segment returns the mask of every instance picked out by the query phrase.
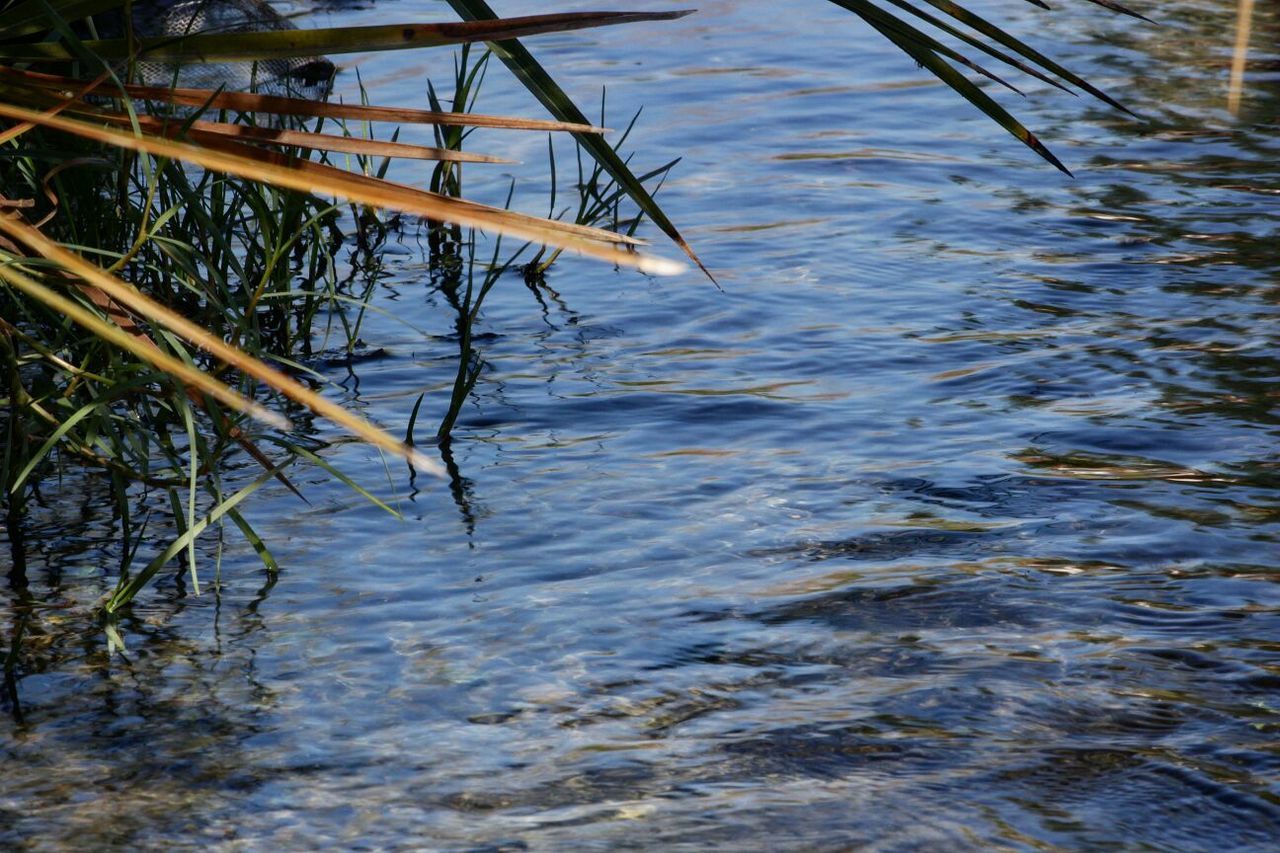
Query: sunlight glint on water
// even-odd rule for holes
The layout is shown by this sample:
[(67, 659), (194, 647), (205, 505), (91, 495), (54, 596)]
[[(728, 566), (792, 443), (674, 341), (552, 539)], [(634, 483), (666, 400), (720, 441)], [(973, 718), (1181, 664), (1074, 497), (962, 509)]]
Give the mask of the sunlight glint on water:
[[(1277, 538), (1279, 184), (1278, 14), (1259, 4), (1239, 118), (1225, 109), (1234, 3), (1189, 0), (1159, 5), (1159, 29), (1066, 1), (1050, 16), (1025, 3), (977, 3), (1142, 113), (1142, 122), (1038, 87), (1016, 109), (1078, 175), (1066, 180), (821, 1), (780, 22), (773, 2), (710, 3), (686, 22), (552, 37), (532, 45), (584, 104), (607, 82), (610, 125), (646, 107), (632, 141), (647, 166), (685, 156), (660, 198), (723, 282), (652, 280), (570, 259), (554, 270), (540, 301), (514, 276), (490, 297), (480, 343), (490, 367), (458, 425), (455, 488), (409, 479), (396, 464), (381, 486), (364, 447), (334, 446), (328, 457), (396, 498), (408, 521), (397, 522), (316, 471), (300, 476), (309, 507), (281, 491), (249, 508), (285, 569), (273, 585), (242, 544), (222, 557), (222, 594), (190, 598), (176, 579), (138, 603), (124, 625), (129, 654), (111, 660), (88, 608), (109, 588), (118, 558), (110, 516), (90, 482), (47, 497), (27, 530), (34, 611), (19, 690), (23, 722), (5, 724), (0, 839), (4, 844), (169, 846), (194, 839), (259, 846), (421, 846), (468, 849), (720, 843), (732, 847), (1004, 848), (1142, 846), (1170, 849), (1262, 849), (1280, 833)], [(441, 412), (455, 365), (450, 313), (412, 240), (391, 256), (363, 336), (380, 356), (329, 370), (352, 406), (399, 431), (420, 392)], [(368, 57), (361, 74), (375, 101), (422, 107), (422, 77), (447, 78), (448, 55)], [(471, 141), (474, 150), (515, 155), (522, 204), (543, 212), (545, 140), (492, 134)], [(361, 9), (334, 2), (309, 20), (351, 23), (446, 16), (443, 3), (384, 1)], [(537, 114), (497, 67), (480, 101), (484, 112)], [(474, 170), (471, 187), (500, 201), (507, 178)], [(350, 70), (338, 80), (344, 98), (359, 97)], [(18, 593), (5, 590), (3, 628)]]

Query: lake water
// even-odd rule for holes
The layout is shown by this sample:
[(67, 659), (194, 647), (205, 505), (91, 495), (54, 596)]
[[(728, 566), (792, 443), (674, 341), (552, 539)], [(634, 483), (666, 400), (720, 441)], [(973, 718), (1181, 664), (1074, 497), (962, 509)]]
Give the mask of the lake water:
[[(120, 623), (128, 652), (110, 656), (92, 607), (113, 587), (120, 556), (104, 488), (88, 479), (45, 494), (27, 529), (29, 589), (0, 591), (5, 647), (22, 612), (27, 636), (0, 732), (0, 846), (17, 847), (438, 848), (468, 850), (721, 846), (728, 849), (1265, 849), (1280, 833), (1280, 6), (1260, 2), (1239, 116), (1225, 109), (1236, 4), (1223, 0), (1133, 1), (1162, 22), (1154, 27), (1072, 1), (1050, 14), (1018, 2), (977, 4), (1125, 102), (1141, 119), (1032, 84), (1027, 100), (1005, 99), (1077, 175), (1073, 181), (1044, 164), (833, 5), (711, 0), (686, 20), (548, 37), (527, 43), (584, 106), (606, 85), (612, 127), (645, 106), (633, 139), (640, 169), (684, 156), (659, 198), (719, 278), (653, 279), (566, 257), (538, 299), (517, 276), (502, 281), (486, 303), (479, 344), (489, 367), (463, 412), (452, 447), (453, 483), (416, 479), (357, 444), (334, 444), (325, 455), (399, 508), (397, 521), (316, 469), (296, 471), (310, 505), (281, 490), (260, 492), (247, 511), (282, 563), (273, 579), (234, 532), (206, 542), (205, 579), (221, 566), (221, 590), (192, 597), (182, 577), (159, 582)], [(425, 435), (446, 406), (456, 355), (452, 315), (412, 238), (389, 254), (363, 334), (374, 356), (348, 366), (320, 362), (347, 403), (399, 433), (423, 391)], [(546, 137), (482, 132), (470, 149), (515, 155), (527, 165), (468, 169), (468, 186), (499, 200), (515, 175), (518, 206), (544, 211)], [(424, 107), (424, 77), (450, 85), (447, 51), (362, 59), (361, 76), (373, 102)], [(451, 19), (442, 2), (306, 7), (305, 25)], [(497, 65), (480, 96), (483, 112), (541, 114)], [(355, 72), (346, 70), (337, 91), (358, 98)], [(505, 2), (506, 14), (543, 11), (542, 4)], [(398, 176), (422, 181), (426, 166), (406, 165)]]

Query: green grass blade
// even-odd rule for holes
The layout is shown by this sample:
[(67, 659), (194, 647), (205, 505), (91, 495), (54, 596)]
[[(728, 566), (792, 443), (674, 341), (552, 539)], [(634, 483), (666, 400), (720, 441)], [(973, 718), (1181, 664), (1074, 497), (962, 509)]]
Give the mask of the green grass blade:
[[(881, 31), (888, 30), (916, 43), (925, 49), (937, 53), (963, 65), (1021, 95), (1021, 91), (1005, 80), (898, 17), (865, 0), (831, 0), (836, 4), (853, 12)], [(1064, 88), (1047, 76), (1009, 56), (952, 27), (944, 22), (920, 12), (899, 0), (888, 0), (925, 17), (932, 22), (937, 22), (944, 30), (1008, 64), (1060, 88)]]
[(922, 66), (930, 71), (949, 87), (992, 119), (1017, 139), (1059, 170), (1070, 176), (1071, 172), (1041, 143), (1039, 139), (999, 104), (934, 52), (922, 46), (918, 41), (880, 23), (873, 17), (863, 15), (860, 7), (868, 5), (860, 0), (830, 0), (859, 16)]
[[(627, 192), (640, 209), (710, 278), (714, 278), (675, 226), (609, 143), (598, 136), (574, 133), (578, 142)], [(560, 121), (584, 124), (590, 123), (576, 105), (518, 40), (507, 40), (490, 43), (493, 52), (539, 101)], [(497, 16), (484, 0), (448, 0), (451, 7), (466, 21), (497, 21)], [(665, 13), (664, 19), (674, 19), (688, 15), (688, 11)]]
[[(188, 466), (187, 527), (192, 528), (196, 522), (200, 459), (199, 452), (199, 444), (191, 405), (185, 397), (180, 397), (178, 403), (181, 407), (182, 418), (188, 441)], [(194, 539), (186, 548), (188, 566), (194, 593), (199, 596), (200, 590)]]
[(96, 401), (78, 410), (65, 420), (61, 422), (57, 428), (41, 446), (14, 479), (9, 490), (9, 495), (16, 495), (22, 487), (33, 470), (49, 453), (56, 444), (82, 420), (101, 406), (101, 401)]
[(402, 520), (403, 516), (400, 512), (367, 490), (322, 457), (299, 445), (291, 443), (281, 442), (281, 445), (291, 452), (319, 467), (370, 502), (398, 520)]
[(263, 474), (212, 509), (209, 514), (187, 529), (145, 567), (118, 587), (104, 607), (106, 614), (113, 614), (129, 603), (167, 563), (191, 543), (209, 526), (230, 512), (239, 504), (273, 478), (277, 469), (273, 468)]
[(280, 566), (262, 538), (237, 509), (231, 509), (227, 514), (237, 526), (244, 537), (253, 548), (269, 574), (273, 576), (279, 573)]
[[(903, 0), (887, 0), (892, 4), (971, 46), (1026, 74), (1065, 91), (1070, 91), (1063, 84), (1037, 69), (1006, 53), (976, 37), (956, 27), (944, 19), (933, 15)], [(905, 22), (895, 18), (900, 24), (908, 26)]]
[(944, 61), (931, 52), (921, 49), (907, 42), (896, 42), (905, 51), (952, 89), (995, 121), (1017, 139), (1068, 176), (1072, 174), (1061, 162), (1036, 136), (989, 96)]
[(1053, 60), (1037, 51), (980, 16), (949, 0), (924, 0), (930, 4), (978, 32), (996, 41), (1027, 59), (1034, 62), (1064, 80), (1078, 87), (1108, 104), (1134, 116), (1133, 112), (1107, 94)]
[(1088, 1), (1108, 9), (1114, 12), (1136, 18), (1151, 23), (1155, 24), (1156, 22), (1137, 12), (1112, 0), (1090, 0)]

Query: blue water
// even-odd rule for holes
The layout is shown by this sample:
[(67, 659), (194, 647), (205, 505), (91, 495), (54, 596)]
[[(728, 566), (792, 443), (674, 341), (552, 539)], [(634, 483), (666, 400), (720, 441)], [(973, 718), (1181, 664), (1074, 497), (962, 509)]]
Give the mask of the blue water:
[[(1140, 119), (1030, 83), (1028, 99), (1005, 98), (1076, 174), (1058, 174), (832, 5), (709, 1), (687, 20), (532, 39), (529, 44), (582, 104), (597, 104), (606, 84), (611, 127), (645, 107), (631, 141), (643, 168), (684, 157), (659, 196), (724, 288), (693, 273), (661, 280), (565, 257), (537, 295), (512, 274), (488, 298), (479, 332), (486, 371), (464, 409), (451, 447), (452, 483), (410, 477), (359, 444), (333, 443), (323, 454), (402, 512), (398, 521), (317, 469), (296, 470), (309, 505), (282, 490), (261, 492), (246, 510), (283, 565), (272, 579), (234, 531), (206, 543), (205, 575), (220, 571), (221, 588), (195, 598), (179, 576), (144, 594), (121, 624), (128, 652), (110, 656), (91, 607), (113, 586), (120, 555), (103, 488), (83, 481), (46, 496), (27, 529), (33, 609), (16, 691), (22, 706), (0, 728), (0, 842), (11, 847), (183, 846), (510, 849), (719, 846), (731, 849), (1267, 849), (1280, 837), (1280, 349), (1280, 10), (1259, 3), (1240, 115), (1225, 109), (1235, 3), (1198, 0), (1134, 4), (1162, 21), (1156, 28), (1074, 1), (1049, 14), (1021, 2), (975, 4), (1126, 102)], [(445, 409), (457, 358), (453, 319), (411, 229), (387, 259), (361, 336), (377, 354), (348, 367), (320, 360), (335, 396), (398, 433), (423, 392), (423, 436)], [(477, 132), (468, 148), (517, 157), (523, 165), (467, 169), (468, 191), (500, 201), (515, 176), (517, 207), (545, 210), (546, 137)], [(448, 86), (447, 52), (360, 57), (361, 79), (374, 102), (425, 107), (424, 78)], [(450, 18), (445, 3), (301, 6), (304, 26)], [(495, 66), (478, 105), (485, 112), (539, 115), (524, 92)], [(0, 625), (10, 634), (19, 593), (0, 596)], [(427, 166), (401, 165), (399, 179), (424, 181)], [(350, 67), (337, 94), (360, 96)], [(507, 14), (545, 10), (510, 1)]]

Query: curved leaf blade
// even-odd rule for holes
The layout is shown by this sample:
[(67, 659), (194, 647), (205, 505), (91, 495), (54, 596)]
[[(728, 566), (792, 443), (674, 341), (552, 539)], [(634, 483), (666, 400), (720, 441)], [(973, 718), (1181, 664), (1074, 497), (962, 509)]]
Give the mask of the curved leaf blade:
[[(129, 58), (135, 49), (149, 61), (214, 62), (260, 60), (306, 56), (433, 47), (518, 38), (542, 34), (652, 20), (671, 19), (675, 13), (598, 12), (590, 13), (562, 13), (459, 23), (399, 24), (338, 28), (269, 30), (231, 33), (199, 33), (187, 36), (139, 38), (133, 45), (126, 39), (83, 40), (83, 47), (102, 59), (117, 60)], [(57, 41), (28, 44), (0, 45), (0, 58), (29, 62), (70, 60), (74, 53)]]
[[(575, 133), (575, 139), (627, 193), (646, 215), (714, 282), (714, 278), (676, 227), (618, 154), (607, 142), (597, 136)], [(589, 123), (584, 114), (522, 44), (518, 40), (492, 41), (490, 46), (494, 53), (535, 97), (559, 120), (579, 124)], [(469, 21), (490, 21), (499, 19), (484, 0), (447, 0), (460, 16)], [(691, 11), (668, 12), (664, 19), (673, 19), (689, 15)]]

